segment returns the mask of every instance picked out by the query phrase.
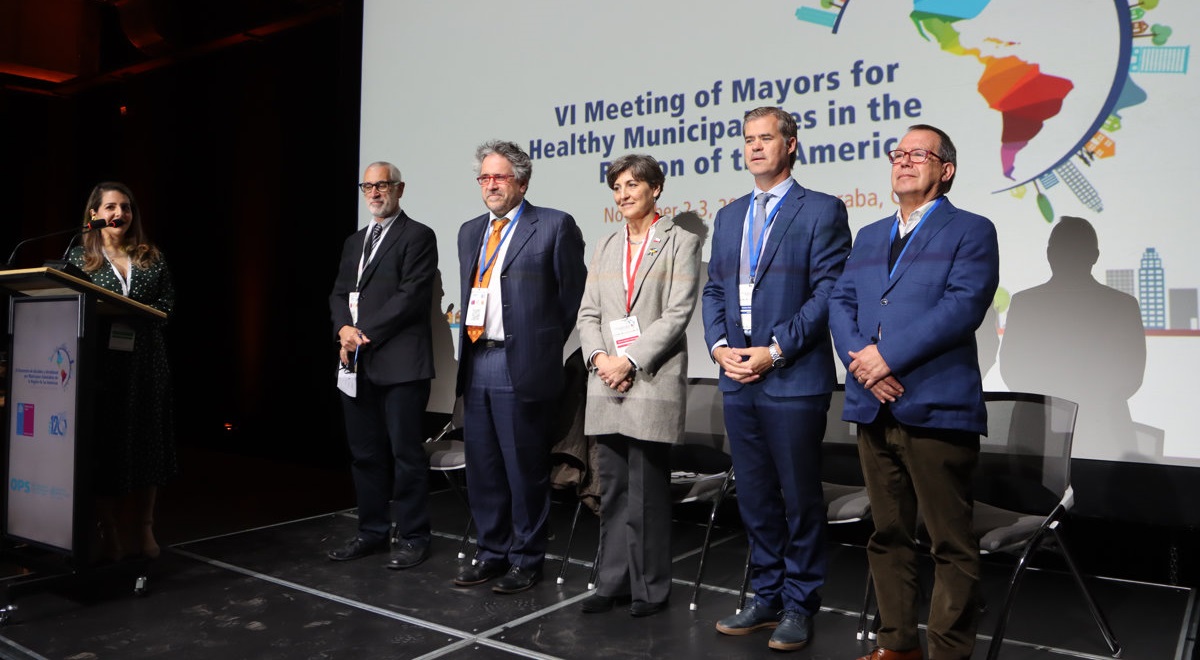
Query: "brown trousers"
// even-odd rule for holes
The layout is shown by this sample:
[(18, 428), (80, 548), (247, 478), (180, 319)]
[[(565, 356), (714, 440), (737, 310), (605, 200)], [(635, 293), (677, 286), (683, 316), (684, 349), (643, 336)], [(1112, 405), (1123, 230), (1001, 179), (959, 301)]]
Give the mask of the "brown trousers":
[(972, 433), (901, 426), (884, 406), (874, 423), (858, 426), (859, 453), (876, 528), (868, 543), (868, 556), (881, 618), (878, 640), (880, 647), (900, 651), (919, 648), (918, 625), (919, 595), (916, 534), (918, 515), (929, 534), (935, 570), (927, 628), (929, 659), (971, 658), (979, 616), (979, 545), (972, 528), (973, 502), (971, 492), (972, 475), (978, 462), (979, 435)]

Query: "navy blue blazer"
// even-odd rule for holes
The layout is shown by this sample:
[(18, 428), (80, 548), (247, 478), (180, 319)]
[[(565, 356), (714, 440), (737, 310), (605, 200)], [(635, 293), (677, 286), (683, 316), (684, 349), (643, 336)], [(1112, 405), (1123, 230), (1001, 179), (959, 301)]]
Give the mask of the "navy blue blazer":
[[(830, 326), (840, 359), (849, 366), (849, 351), (858, 351), (875, 340), (879, 352), (906, 391), (889, 409), (900, 423), (924, 428), (958, 430), (987, 434), (987, 424), (976, 345), (975, 334), (993, 300), (999, 282), (999, 256), (996, 230), (987, 218), (956, 208), (945, 198), (917, 227), (890, 278), (888, 268), (892, 229), (897, 223), (894, 215), (868, 225), (859, 232), (844, 271), (830, 299)], [(876, 418), (881, 404), (853, 378), (847, 378), (843, 420), (867, 424)]]
[[(360, 350), (359, 360), (360, 372), (376, 385), (390, 385), (435, 377), (432, 348), (431, 295), (438, 264), (436, 237), (432, 229), (412, 219), (402, 211), (376, 249), (376, 255), (364, 269), (359, 286), (359, 315), (357, 328), (372, 341)], [(369, 226), (346, 238), (330, 302), (334, 338), (343, 325), (353, 325), (348, 304), (349, 294), (355, 290), (358, 277), (357, 271)]]
[[(788, 364), (765, 375), (762, 387), (771, 396), (807, 396), (831, 392), (836, 381), (828, 323), (828, 297), (850, 251), (851, 237), (844, 202), (833, 196), (808, 189), (795, 182), (781, 201), (759, 261), (758, 274), (752, 298), (753, 333), (748, 345), (741, 323), (738, 288), (739, 266), (745, 219), (752, 195), (743, 196), (719, 210), (715, 219), (708, 279), (703, 291), (703, 316), (707, 348), (724, 338), (731, 347), (768, 346), (774, 335)], [(722, 391), (735, 391), (742, 386), (721, 372), (718, 385)]]
[[(554, 209), (537, 207), (527, 202), (510, 237), (504, 261), (492, 277), (500, 276), (506, 351), (510, 377), (517, 395), (524, 400), (545, 400), (559, 397), (564, 386), (562, 346), (574, 327), (586, 277), (582, 234), (571, 215)], [(458, 235), (462, 311), (467, 309), (474, 275), (490, 216), (486, 213), (463, 224)], [(461, 353), (456, 391), (460, 396), (468, 387), (472, 360), (468, 359), (471, 344), (463, 326), (459, 328)]]

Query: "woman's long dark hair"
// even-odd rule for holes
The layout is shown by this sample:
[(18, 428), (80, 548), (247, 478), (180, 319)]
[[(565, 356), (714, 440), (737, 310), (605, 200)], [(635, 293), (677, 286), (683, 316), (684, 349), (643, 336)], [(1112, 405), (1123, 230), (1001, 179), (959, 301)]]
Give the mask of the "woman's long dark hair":
[[(140, 269), (145, 269), (162, 258), (159, 249), (147, 239), (141, 219), (139, 208), (133, 194), (127, 186), (118, 182), (104, 182), (95, 186), (88, 198), (83, 215), (83, 221), (86, 225), (98, 210), (105, 192), (114, 191), (119, 192), (128, 198), (131, 212), (126, 222), (128, 226), (123, 236), (121, 249), (128, 254), (132, 263)], [(85, 234), (82, 243), (84, 251), (84, 259), (83, 270), (90, 273), (95, 271), (105, 264), (101, 231), (94, 230)]]

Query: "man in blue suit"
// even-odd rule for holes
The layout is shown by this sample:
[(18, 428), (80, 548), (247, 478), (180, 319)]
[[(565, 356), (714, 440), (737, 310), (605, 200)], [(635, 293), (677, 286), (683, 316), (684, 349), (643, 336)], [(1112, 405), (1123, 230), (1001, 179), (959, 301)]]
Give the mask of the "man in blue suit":
[(956, 170), (956, 149), (944, 131), (928, 125), (912, 126), (890, 155), (892, 189), (900, 204), (898, 213), (862, 228), (830, 301), (830, 325), (839, 356), (847, 366), (845, 420), (858, 424), (859, 452), (876, 527), (867, 547), (882, 623), (878, 636), (879, 646), (865, 660), (919, 660), (922, 656), (918, 631), (918, 586), (915, 536), (918, 512), (929, 532), (936, 569), (927, 632), (930, 658), (970, 658), (978, 619), (979, 546), (972, 531), (971, 477), (978, 460), (980, 435), (988, 430), (974, 335), (994, 297), (998, 282), (998, 247), (995, 229), (988, 219), (954, 207), (946, 197)]
[(488, 213), (464, 223), (458, 237), (463, 313), (457, 393), (464, 397), (464, 434), (468, 496), (478, 535), (477, 562), (462, 569), (453, 582), (459, 586), (473, 586), (499, 577), (492, 591), (505, 594), (522, 592), (540, 581), (547, 541), (546, 528), (550, 504), (549, 491), (552, 408), (564, 387), (563, 346), (575, 323), (586, 277), (582, 235), (572, 216), (561, 211), (533, 206), (524, 199), (533, 167), (529, 156), (515, 143), (495, 141), (480, 146), (476, 153), (476, 172)]
[(768, 644), (771, 649), (789, 651), (805, 647), (813, 634), (811, 617), (817, 613), (826, 570), (824, 527), (826, 522), (820, 475), (821, 447), (835, 374), (828, 324), (828, 296), (842, 270), (851, 240), (845, 205), (836, 197), (803, 188), (791, 176), (798, 144), (795, 117), (777, 108), (765, 107), (748, 112), (744, 119), (745, 166), (755, 177), (754, 191), (719, 210), (715, 220), (708, 281), (703, 290), (705, 341), (719, 367), (725, 419), (738, 485), (738, 504), (750, 541), (754, 602), (742, 612), (718, 621), (716, 629), (726, 635), (744, 635), (760, 629), (775, 629)]

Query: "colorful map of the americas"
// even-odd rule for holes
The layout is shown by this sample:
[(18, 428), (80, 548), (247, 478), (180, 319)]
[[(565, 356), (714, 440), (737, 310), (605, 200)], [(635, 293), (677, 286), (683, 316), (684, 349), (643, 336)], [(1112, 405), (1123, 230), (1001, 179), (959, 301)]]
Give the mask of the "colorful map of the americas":
[(964, 47), (960, 42), (960, 33), (952, 27), (955, 22), (976, 18), (991, 0), (914, 0), (914, 10), (910, 16), (922, 36), (928, 39), (930, 34), (938, 42), (942, 50), (955, 55), (974, 57), (985, 67), (977, 88), (991, 108), (1001, 113), (1002, 129), (1000, 154), (1002, 170), (1005, 176), (1012, 180), (1017, 154), (1041, 131), (1046, 121), (1058, 114), (1066, 97), (1075, 85), (1069, 80), (1043, 73), (1038, 65), (1013, 56), (998, 57), (984, 54), (980, 49)]

